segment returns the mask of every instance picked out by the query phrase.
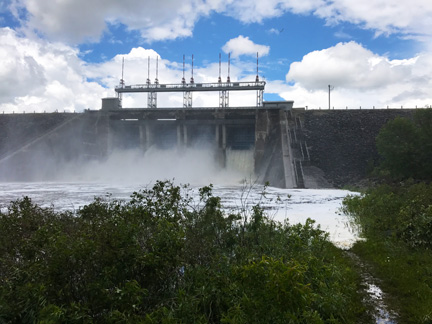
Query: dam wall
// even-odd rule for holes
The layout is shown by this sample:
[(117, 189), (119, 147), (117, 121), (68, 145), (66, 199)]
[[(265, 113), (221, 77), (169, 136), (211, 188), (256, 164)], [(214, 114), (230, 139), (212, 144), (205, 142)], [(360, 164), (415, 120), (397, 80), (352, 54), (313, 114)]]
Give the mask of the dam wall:
[(48, 131), (75, 117), (77, 114), (53, 113), (37, 113), (33, 114), (0, 114), (0, 158), (6, 155), (13, 150), (28, 143), (32, 140), (42, 135)]
[(288, 113), (292, 128), (307, 155), (303, 165), (305, 180), (305, 187), (309, 188), (318, 187), (340, 187), (357, 184), (368, 175), (379, 158), (375, 144), (375, 140), (382, 126), (397, 117), (412, 117), (414, 109), (375, 109), (341, 110), (315, 110), (293, 109)]
[(55, 180), (55, 176), (65, 163), (70, 163), (76, 161), (82, 161), (101, 156), (102, 152), (99, 152), (101, 145), (95, 143), (99, 139), (95, 136), (93, 127), (96, 122), (97, 118), (80, 113), (37, 113), (33, 114), (0, 114), (0, 181), (38, 181)]
[[(2, 139), (0, 143), (0, 181), (31, 181), (54, 180), (64, 164), (104, 161), (114, 152), (132, 150), (144, 153), (151, 149), (172, 151), (174, 160), (176, 155), (187, 149), (204, 150), (211, 153), (213, 161), (222, 168), (240, 169), (253, 180), (258, 170), (265, 170), (269, 177), (277, 178), (276, 173), (267, 170), (276, 170), (275, 163), (263, 157), (275, 136), (273, 123), (278, 124), (277, 113), (267, 112), (266, 108), (258, 110), (254, 107), (245, 107), (237, 109), (201, 108), (185, 109), (178, 108), (154, 109), (123, 109), (115, 111), (93, 110), (78, 114), (62, 113), (38, 114), (10, 114), (0, 115), (0, 135)], [(259, 181), (268, 181), (265, 175)], [(254, 131), (259, 128), (259, 137)], [(262, 148), (255, 152), (255, 147)]]
[(137, 150), (145, 152), (152, 147), (177, 152), (187, 148), (201, 149), (213, 152), (213, 158), (222, 168), (233, 167), (246, 169), (257, 178), (259, 183), (268, 183), (272, 186), (291, 188), (338, 188), (348, 185), (355, 185), (365, 178), (379, 157), (374, 143), (381, 126), (398, 116), (411, 117), (414, 109), (334, 110), (309, 110), (293, 108), (291, 104), (271, 103), (259, 108), (249, 107), (222, 109), (218, 108), (166, 109), (121, 109), (114, 111), (95, 110), (77, 114), (67, 113), (32, 114), (0, 114), (0, 181), (17, 181), (50, 180), (65, 163), (76, 162), (103, 161), (115, 150)]

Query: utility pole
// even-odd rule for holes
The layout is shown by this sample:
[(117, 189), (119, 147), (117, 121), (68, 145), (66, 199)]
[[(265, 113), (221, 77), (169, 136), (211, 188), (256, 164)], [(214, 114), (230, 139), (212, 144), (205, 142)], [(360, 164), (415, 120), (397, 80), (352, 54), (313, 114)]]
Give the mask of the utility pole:
[(331, 105), (330, 96), (331, 90), (335, 89), (334, 88), (334, 86), (328, 85), (328, 99), (329, 105), (328, 103), (329, 107), (329, 111), (331, 109)]

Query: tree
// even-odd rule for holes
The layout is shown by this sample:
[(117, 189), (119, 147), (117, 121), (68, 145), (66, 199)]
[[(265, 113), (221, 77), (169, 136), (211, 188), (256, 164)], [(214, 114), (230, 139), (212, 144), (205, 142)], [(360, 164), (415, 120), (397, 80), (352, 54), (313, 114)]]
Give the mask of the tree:
[(401, 180), (411, 178), (418, 180), (432, 180), (432, 109), (423, 109), (415, 111), (413, 120), (411, 119), (399, 117), (387, 123), (381, 130), (376, 139), (377, 148), (381, 158), (380, 164), (378, 168), (381, 173), (395, 180)]

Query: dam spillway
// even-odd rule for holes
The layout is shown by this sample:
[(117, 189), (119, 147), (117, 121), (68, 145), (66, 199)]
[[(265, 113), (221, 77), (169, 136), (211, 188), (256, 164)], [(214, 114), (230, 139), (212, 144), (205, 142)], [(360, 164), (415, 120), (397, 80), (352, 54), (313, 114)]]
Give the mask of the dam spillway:
[(274, 146), (280, 144), (280, 121), (281, 111), (292, 109), (293, 101), (264, 103), (263, 107), (209, 108), (160, 108), (156, 109), (146, 108), (120, 109), (93, 111), (87, 111), (88, 119), (94, 122), (94, 133), (92, 137), (98, 152), (108, 156), (113, 150), (122, 149), (139, 149), (144, 152), (152, 148), (162, 149), (181, 150), (190, 148), (211, 150), (217, 163), (223, 168), (228, 166), (245, 169), (260, 182), (269, 182), (276, 186), (286, 187), (285, 177), (281, 178), (279, 174), (283, 168), (281, 159), (272, 160), (275, 151), (280, 152)]
[[(282, 165), (275, 163), (283, 160), (272, 158), (276, 150), (273, 146), (279, 142), (280, 111), (291, 109), (293, 102), (273, 102), (262, 107), (210, 108), (185, 108), (129, 109), (125, 108), (112, 110), (108, 109), (90, 110), (77, 114), (60, 113), (0, 115), (0, 123), (9, 126), (2, 128), (7, 145), (0, 147), (0, 174), (3, 181), (25, 180), (31, 175), (54, 174), (61, 165), (74, 160), (78, 161), (101, 160), (109, 157), (111, 153), (120, 150), (138, 150), (144, 153), (152, 148), (177, 152), (188, 149), (200, 149), (213, 152), (213, 158), (221, 168), (232, 166), (245, 169), (250, 175), (257, 178), (259, 182), (270, 182), (273, 186), (286, 187), (279, 175)], [(53, 163), (43, 162), (45, 158)]]

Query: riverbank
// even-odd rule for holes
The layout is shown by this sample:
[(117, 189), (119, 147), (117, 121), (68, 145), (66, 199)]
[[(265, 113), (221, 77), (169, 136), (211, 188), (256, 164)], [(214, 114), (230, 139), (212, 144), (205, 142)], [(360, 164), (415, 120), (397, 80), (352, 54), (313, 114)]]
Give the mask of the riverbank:
[(408, 183), (395, 186), (383, 185), (367, 190), (363, 196), (351, 197), (344, 200), (345, 212), (350, 214), (354, 222), (358, 225), (365, 240), (360, 240), (352, 247), (352, 251), (364, 262), (370, 265), (370, 270), (373, 275), (380, 280), (381, 289), (386, 293), (385, 301), (389, 307), (397, 313), (399, 323), (425, 324), (432, 323), (432, 255), (431, 251), (432, 243), (432, 185), (424, 183)]

